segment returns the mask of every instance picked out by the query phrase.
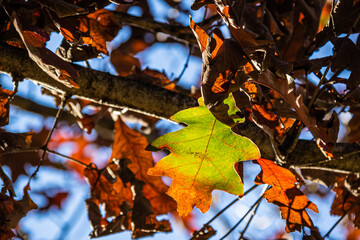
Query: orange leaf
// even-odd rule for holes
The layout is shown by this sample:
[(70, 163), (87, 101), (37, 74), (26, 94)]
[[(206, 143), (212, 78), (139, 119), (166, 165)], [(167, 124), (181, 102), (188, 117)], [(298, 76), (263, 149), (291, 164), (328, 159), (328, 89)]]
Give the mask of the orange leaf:
[(294, 175), (288, 170), (284, 168), (280, 167), (273, 162), (269, 160), (261, 158), (255, 161), (257, 161), (257, 162), (260, 166), (262, 170), (256, 177), (255, 182), (257, 184), (261, 184), (265, 183), (270, 185), (274, 187), (278, 187), (282, 189), (284, 191), (289, 188), (292, 188), (297, 181)]
[[(197, 39), (199, 45), (202, 52), (204, 52), (208, 45), (208, 41), (209, 37), (208, 34), (195, 23), (190, 16), (190, 27), (193, 31), (194, 34)], [(221, 47), (223, 46), (224, 39), (220, 30), (219, 29), (215, 29), (214, 31), (212, 40), (215, 40), (216, 43), (215, 47), (211, 52), (211, 58), (215, 58), (221, 51)]]
[(131, 162), (128, 167), (135, 175), (137, 179), (144, 181), (145, 183), (143, 190), (145, 196), (151, 203), (155, 215), (163, 214), (176, 210), (176, 204), (166, 193), (168, 186), (163, 183), (160, 177), (156, 177), (147, 175), (148, 169), (154, 166), (151, 152), (144, 150), (148, 144), (146, 138), (139, 133), (131, 129), (123, 122), (119, 119), (115, 124), (115, 134), (112, 154), (110, 159), (117, 158), (119, 159), (124, 158), (128, 158)]
[(262, 170), (257, 176), (255, 180), (256, 185), (266, 183), (273, 186), (265, 192), (264, 196), (269, 203), (273, 203), (279, 206), (283, 220), (286, 219), (286, 232), (291, 232), (297, 230), (301, 233), (301, 227), (304, 226), (315, 229), (312, 221), (306, 211), (307, 208), (313, 210), (314, 212), (318, 212), (317, 206), (314, 204), (294, 185), (297, 181), (294, 175), (288, 170), (278, 166), (274, 163), (272, 161), (260, 158), (257, 161)]
[(207, 45), (207, 42), (209, 37), (207, 33), (202, 29), (193, 21), (191, 17), (190, 18), (190, 27), (193, 31), (193, 32), (197, 39), (199, 45), (202, 52), (206, 49)]

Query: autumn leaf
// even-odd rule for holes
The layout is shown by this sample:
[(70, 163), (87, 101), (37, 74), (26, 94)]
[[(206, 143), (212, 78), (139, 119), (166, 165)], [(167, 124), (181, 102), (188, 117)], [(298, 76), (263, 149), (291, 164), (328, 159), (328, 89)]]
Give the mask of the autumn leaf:
[(10, 152), (16, 150), (22, 150), (29, 149), (32, 140), (32, 136), (35, 132), (23, 133), (18, 133), (4, 132), (4, 131), (0, 129), (0, 153), (5, 153)]
[(99, 51), (104, 53), (108, 56), (108, 52), (106, 46), (106, 42), (112, 40), (116, 36), (118, 32), (121, 27), (121, 25), (116, 22), (113, 17), (113, 14), (109, 11), (105, 9), (101, 9), (89, 14), (85, 17), (79, 18), (80, 22), (79, 29), (83, 34), (83, 40), (85, 44), (88, 44), (96, 47)]
[(154, 164), (151, 152), (145, 150), (148, 143), (145, 137), (139, 133), (131, 129), (120, 119), (115, 123), (115, 134), (114, 138), (113, 151), (110, 159), (116, 158), (120, 159), (125, 158), (129, 159), (131, 162), (128, 167), (135, 175), (140, 180), (144, 181), (145, 183), (143, 190), (145, 197), (150, 201), (153, 210), (156, 215), (164, 214), (176, 210), (176, 203), (164, 193), (168, 190), (168, 186), (163, 183), (160, 177), (149, 176), (147, 173), (148, 169), (152, 168)]
[(45, 44), (50, 38), (46, 31), (41, 28), (37, 26), (27, 25), (22, 22), (15, 11), (13, 11), (8, 13), (8, 14), (15, 28), (23, 42), (29, 54), (29, 57), (45, 72), (54, 79), (70, 88), (80, 88), (74, 81), (79, 75), (75, 69), (68, 63), (63, 60), (54, 53), (45, 47)]
[[(161, 177), (153, 177), (146, 174), (147, 170), (153, 166), (153, 159), (151, 153), (144, 150), (148, 144), (146, 138), (139, 133), (126, 126), (126, 124), (119, 119), (115, 124), (115, 134), (112, 154), (106, 168), (100, 172), (90, 168), (84, 169), (84, 174), (91, 188), (91, 198), (87, 201), (89, 212), (89, 218), (93, 226), (93, 236), (101, 236), (124, 230), (123, 228), (118, 229), (114, 226), (121, 224), (125, 229), (132, 230), (134, 238), (151, 235), (158, 231), (166, 232), (170, 230), (170, 224), (166, 221), (157, 221), (156, 216), (176, 210), (176, 203), (169, 197), (165, 193), (169, 187), (162, 182)], [(115, 217), (110, 223), (100, 226), (100, 216), (96, 209), (99, 204), (105, 204), (106, 218), (111, 217)], [(124, 159), (128, 160), (125, 166), (120, 165)], [(128, 223), (131, 219), (132, 224)]]
[(255, 180), (255, 184), (263, 184), (265, 183), (273, 186), (265, 192), (264, 196), (269, 203), (273, 203), (279, 206), (283, 220), (286, 219), (286, 232), (292, 232), (296, 230), (301, 231), (301, 227), (304, 226), (308, 227), (313, 231), (315, 228), (312, 221), (306, 211), (307, 208), (313, 210), (314, 212), (318, 212), (317, 206), (313, 203), (294, 185), (297, 181), (294, 175), (288, 170), (278, 166), (272, 161), (261, 158), (255, 161), (261, 166), (261, 172), (257, 176)]
[(9, 108), (10, 106), (9, 97), (13, 95), (14, 93), (13, 91), (5, 89), (2, 88), (2, 85), (0, 85), (0, 126), (4, 126), (8, 124), (9, 120)]
[(120, 76), (126, 76), (130, 74), (133, 70), (142, 68), (140, 67), (140, 61), (135, 57), (127, 53), (121, 49), (116, 49), (111, 52), (110, 59), (111, 62)]
[(360, 200), (359, 196), (355, 195), (357, 192), (357, 188), (359, 185), (359, 179), (357, 175), (352, 174), (348, 175), (339, 175), (335, 177), (335, 185), (336, 187), (332, 190), (337, 194), (332, 204), (330, 213), (333, 215), (341, 216), (346, 213), (353, 216), (352, 220), (356, 228), (360, 228), (360, 208), (359, 204), (358, 204)]
[(234, 134), (229, 127), (217, 120), (206, 107), (201, 99), (199, 99), (200, 106), (181, 111), (176, 114), (171, 118), (175, 121), (185, 123), (187, 127), (176, 132), (166, 134), (152, 142), (151, 146), (159, 149), (166, 148), (172, 153), (156, 164), (154, 168), (149, 169), (148, 174), (155, 175), (167, 176), (173, 179), (168, 194), (176, 200), (178, 204), (178, 211), (180, 216), (185, 216), (191, 212), (193, 206), (198, 207), (202, 212), (206, 212), (209, 208), (212, 200), (211, 193), (214, 189), (223, 190), (236, 195), (241, 195), (243, 192), (243, 184), (237, 172), (234, 168), (234, 164), (239, 161), (260, 158), (260, 153), (256, 146), (251, 140)]
[(307, 107), (304, 103), (302, 95), (297, 95), (295, 92), (295, 86), (294, 79), (290, 76), (286, 74), (286, 79), (277, 78), (271, 71), (267, 70), (262, 73), (258, 74), (256, 78), (251, 80), (276, 91), (295, 111), (300, 119), (310, 131), (316, 140), (317, 145), (324, 155), (328, 157), (332, 157), (332, 147), (336, 144), (337, 134), (333, 135), (328, 135), (326, 131), (318, 126), (315, 118), (309, 115), (309, 111)]
[(23, 198), (17, 201), (10, 197), (0, 192), (0, 233), (7, 232), (9, 235), (9, 230), (15, 228), (22, 217), (23, 218), (30, 210), (37, 209), (37, 205), (33, 202), (28, 193), (29, 189), (29, 185), (26, 185), (23, 190)]

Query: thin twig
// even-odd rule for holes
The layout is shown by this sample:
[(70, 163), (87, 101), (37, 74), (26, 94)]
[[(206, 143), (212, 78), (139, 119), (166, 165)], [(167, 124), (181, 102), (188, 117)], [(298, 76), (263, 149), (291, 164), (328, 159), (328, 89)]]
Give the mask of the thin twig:
[[(248, 227), (256, 214), (259, 207), (263, 198), (261, 198), (261, 199), (255, 208), (250, 217), (250, 218), (242, 232), (241, 232), (239, 240), (242, 240), (243, 239), (243, 235), (244, 235)], [(265, 192), (268, 187), (269, 186), (264, 186), (264, 188), (263, 192)]]
[(55, 151), (47, 148), (47, 152), (63, 157), (68, 159), (74, 162), (84, 166), (88, 168), (92, 168), (92, 164), (87, 164), (80, 161), (71, 157)]
[(356, 202), (354, 202), (350, 208), (346, 211), (344, 213), (341, 217), (331, 228), (326, 234), (323, 238), (325, 239), (326, 237), (330, 237), (329, 236), (332, 231), (343, 219), (347, 214), (355, 208), (355, 206), (357, 206), (360, 202), (360, 198), (358, 198)]
[(62, 226), (60, 235), (58, 238), (59, 240), (66, 239), (67, 236), (71, 229), (75, 226), (76, 222), (80, 220), (81, 219), (79, 216), (83, 211), (83, 200), (81, 199), (69, 219), (66, 223)]
[(318, 96), (318, 92), (319, 92), (321, 86), (325, 80), (325, 77), (330, 69), (330, 68), (332, 64), (331, 60), (328, 65), (326, 69), (320, 80), (320, 81), (316, 87), (312, 97), (310, 100), (310, 101), (307, 106), (308, 109), (310, 109), (312, 105), (315, 101)]
[(233, 227), (234, 228), (232, 228), (219, 240), (222, 240), (226, 238), (231, 232), (235, 230), (237, 226), (241, 223), (252, 210), (252, 209), (258, 205), (263, 197), (264, 194), (268, 186), (266, 183), (266, 186), (263, 191), (261, 195), (257, 200), (250, 208), (245, 214)]
[(175, 84), (179, 82), (179, 81), (183, 75), (188, 66), (189, 61), (191, 56), (192, 50), (192, 45), (189, 45), (189, 53), (183, 68), (179, 76), (170, 83), (175, 83)]
[(62, 111), (63, 112), (66, 102), (70, 96), (71, 95), (65, 95), (62, 100), (56, 115), (55, 118), (53, 125), (48, 135), (44, 145), (41, 148), (43, 151), (42, 155), (37, 166), (37, 167), (30, 177), (29, 176), (28, 184), (30, 184), (31, 179), (36, 176), (36, 175), (43, 163), (48, 149), (47, 148), (53, 133), (60, 119), (61, 115)]
[(1, 156), (9, 154), (26, 153), (33, 152), (41, 151), (43, 150), (38, 148), (35, 148), (31, 149), (18, 149), (7, 152), (0, 153), (0, 157)]
[(252, 187), (245, 192), (243, 196), (235, 198), (235, 199), (226, 206), (213, 217), (207, 222), (206, 222), (200, 230), (193, 233), (200, 233), (207, 230), (210, 223), (220, 216), (220, 215), (233, 205), (235, 203), (240, 200), (240, 198), (246, 195), (259, 186), (260, 185), (253, 185)]
[[(235, 199), (230, 203), (226, 206), (220, 211), (212, 218), (206, 223), (205, 222), (204, 226), (208, 225), (214, 220), (218, 217), (225, 211), (235, 203), (242, 198), (240, 197), (238, 197)], [(259, 186), (257, 185), (252, 186), (250, 189), (249, 189), (246, 191), (242, 197), (246, 195), (256, 188), (257, 187)]]

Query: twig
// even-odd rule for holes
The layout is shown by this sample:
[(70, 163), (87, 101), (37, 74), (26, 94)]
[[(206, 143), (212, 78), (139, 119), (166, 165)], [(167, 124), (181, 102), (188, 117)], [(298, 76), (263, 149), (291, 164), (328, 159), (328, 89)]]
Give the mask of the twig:
[(55, 151), (47, 148), (47, 150), (46, 151), (53, 154), (66, 158), (74, 162), (84, 166), (88, 168), (93, 168), (91, 163), (89, 164), (84, 163), (78, 160), (71, 157)]
[[(250, 218), (242, 232), (241, 232), (239, 240), (242, 240), (243, 238), (243, 236), (245, 233), (252, 220), (256, 214), (257, 211), (261, 203), (262, 199), (261, 197), (261, 199), (255, 208), (250, 217)], [(264, 193), (268, 187), (269, 186), (266, 186), (264, 187), (265, 191), (263, 189)]]
[(332, 64), (331, 60), (328, 65), (326, 69), (320, 80), (320, 81), (316, 87), (312, 97), (310, 100), (309, 104), (308, 102), (307, 108), (310, 109), (312, 105), (318, 96), (318, 92), (319, 92), (321, 86), (325, 80), (325, 76), (326, 76)]
[[(205, 222), (204, 226), (208, 225), (219, 216), (230, 207), (239, 200), (242, 198), (238, 197), (235, 199), (230, 203), (226, 206), (220, 211), (212, 218), (206, 223)], [(249, 193), (257, 187), (260, 185), (255, 185), (253, 186), (245, 192), (243, 196), (247, 195)]]
[(58, 238), (59, 240), (66, 239), (66, 237), (72, 228), (73, 227), (74, 227), (77, 221), (81, 219), (80, 218), (79, 215), (82, 213), (83, 209), (82, 204), (83, 206), (83, 200), (81, 199), (69, 219), (62, 227), (60, 235)]
[(245, 214), (233, 227), (234, 228), (232, 228), (219, 240), (222, 240), (226, 238), (231, 232), (235, 230), (237, 226), (241, 223), (252, 210), (252, 209), (258, 205), (263, 197), (263, 196), (265, 192), (268, 187), (268, 185), (266, 184), (261, 195), (257, 200), (250, 208)]
[[(217, 218), (224, 212), (240, 199), (242, 197), (238, 197), (236, 198), (221, 210), (213, 217), (207, 222), (203, 225), (203, 226), (199, 231), (195, 231), (193, 234), (193, 237), (195, 233), (201, 235), (201, 233), (204, 233), (208, 228), (211, 222), (215, 220)], [(245, 192), (243, 196), (247, 195), (249, 193), (257, 187), (259, 186), (257, 185), (255, 185), (253, 186)]]
[(325, 239), (326, 237), (330, 237), (329, 236), (332, 231), (343, 219), (347, 214), (355, 208), (355, 206), (359, 204), (360, 202), (360, 198), (358, 198), (356, 202), (354, 202), (348, 210), (344, 212), (344, 213), (341, 217), (331, 228), (326, 234), (323, 238)]
[(183, 75), (188, 66), (189, 61), (191, 56), (192, 50), (192, 45), (189, 45), (189, 53), (184, 66), (179, 76), (171, 82), (169, 83), (175, 83), (175, 84), (179, 82), (179, 81)]
[(37, 167), (30, 177), (29, 176), (28, 185), (29, 185), (32, 178), (35, 177), (41, 166), (42, 165), (46, 155), (48, 149), (47, 148), (53, 133), (60, 119), (61, 115), (62, 111), (63, 112), (66, 102), (70, 96), (71, 95), (65, 95), (62, 100), (56, 115), (55, 118), (53, 125), (48, 135), (44, 145), (41, 148), (43, 151), (42, 155), (37, 166)]

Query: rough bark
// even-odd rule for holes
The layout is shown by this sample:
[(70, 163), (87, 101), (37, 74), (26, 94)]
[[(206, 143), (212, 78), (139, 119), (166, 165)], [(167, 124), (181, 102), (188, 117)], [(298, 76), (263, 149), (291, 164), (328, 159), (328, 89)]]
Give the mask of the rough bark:
[(196, 106), (198, 101), (183, 94), (170, 91), (158, 86), (145, 83), (141, 79), (133, 80), (118, 76), (114, 76), (107, 73), (89, 69), (77, 65), (73, 65), (78, 72), (80, 77), (75, 80), (80, 87), (79, 89), (69, 88), (62, 84), (54, 80), (40, 69), (28, 56), (27, 51), (8, 46), (0, 45), (0, 71), (23, 78), (29, 79), (47, 88), (63, 92), (104, 105), (119, 108), (125, 108), (161, 118), (168, 118), (180, 110)]
[[(81, 76), (75, 81), (79, 84), (80, 89), (68, 88), (54, 80), (41, 70), (28, 56), (27, 51), (8, 46), (0, 45), (0, 71), (8, 74), (22, 77), (33, 81), (47, 88), (63, 92), (69, 93), (80, 98), (87, 99), (100, 104), (118, 108), (128, 108), (134, 111), (167, 119), (172, 115), (181, 110), (192, 107), (197, 106), (197, 100), (182, 94), (170, 91), (154, 85), (143, 83), (141, 79), (133, 80), (86, 68), (75, 65), (74, 66)], [(350, 171), (355, 172), (360, 172), (360, 147), (356, 144), (337, 143), (334, 154), (336, 159), (326, 162), (324, 157), (316, 145), (313, 141), (300, 140), (295, 150), (289, 155), (287, 160), (290, 165), (299, 166), (309, 165)], [(265, 133), (253, 123), (248, 122), (239, 125), (237, 132), (253, 140), (262, 153), (262, 157), (274, 160), (275, 158), (268, 135)], [(349, 154), (358, 151), (359, 153), (349, 155)]]

